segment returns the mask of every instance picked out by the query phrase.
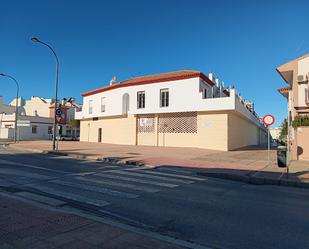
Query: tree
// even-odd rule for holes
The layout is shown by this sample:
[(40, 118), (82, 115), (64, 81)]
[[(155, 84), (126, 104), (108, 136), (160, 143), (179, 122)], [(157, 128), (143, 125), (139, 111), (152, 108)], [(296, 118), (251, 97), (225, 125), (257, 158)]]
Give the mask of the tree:
[(285, 142), (286, 144), (288, 132), (288, 124), (287, 119), (284, 119), (284, 120), (281, 125), (281, 132), (279, 138), (280, 140)]
[(80, 120), (71, 119), (69, 122), (69, 124), (73, 127), (77, 128), (80, 127)]

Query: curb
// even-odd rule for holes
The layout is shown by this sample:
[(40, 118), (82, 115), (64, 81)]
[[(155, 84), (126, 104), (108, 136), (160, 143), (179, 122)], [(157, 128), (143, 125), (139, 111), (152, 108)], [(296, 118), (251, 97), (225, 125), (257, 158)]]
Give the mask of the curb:
[(223, 173), (215, 173), (199, 172), (198, 175), (206, 176), (209, 177), (222, 179), (235, 181), (256, 185), (273, 185), (289, 187), (305, 188), (309, 188), (309, 182), (298, 182), (293, 180), (287, 179), (277, 179), (261, 177), (251, 176), (242, 175), (238, 175)]
[(43, 153), (48, 154), (58, 155), (71, 157), (77, 159), (89, 160), (96, 161), (101, 161), (107, 163), (111, 163), (125, 165), (141, 166), (141, 167), (145, 166), (145, 164), (138, 161), (133, 160), (129, 160), (123, 161), (113, 157), (107, 157), (89, 156), (80, 154), (70, 153), (55, 151), (43, 151)]
[[(221, 179), (241, 182), (249, 184), (258, 185), (272, 185), (290, 187), (305, 188), (309, 188), (309, 182), (299, 182), (288, 179), (277, 179), (261, 177), (246, 175), (240, 175), (215, 172), (217, 173), (203, 172), (199, 172), (196, 174), (203, 176)], [(32, 149), (19, 148), (14, 146), (13, 144), (9, 144), (10, 147), (18, 150), (25, 151), (29, 151), (39, 153), (55, 155), (63, 156), (67, 156), (75, 159), (84, 160), (99, 161), (107, 163), (111, 163), (126, 166), (131, 165), (129, 166), (147, 167), (152, 168), (156, 168), (156, 166), (148, 165), (138, 161), (133, 160), (129, 160), (123, 161), (114, 157), (107, 157), (89, 156), (81, 154), (63, 152), (59, 151), (52, 151)], [(256, 171), (250, 174), (258, 172)]]
[(57, 151), (42, 150), (26, 148), (20, 148), (17, 146), (13, 146), (9, 144), (10, 147), (17, 150), (24, 151), (28, 151), (38, 153), (55, 155), (62, 156), (67, 156), (76, 159), (82, 160), (101, 161), (107, 163), (112, 163), (122, 165), (129, 165), (143, 167), (148, 166), (141, 162), (133, 160), (129, 160), (123, 161), (113, 157), (107, 157), (91, 156), (80, 154)]

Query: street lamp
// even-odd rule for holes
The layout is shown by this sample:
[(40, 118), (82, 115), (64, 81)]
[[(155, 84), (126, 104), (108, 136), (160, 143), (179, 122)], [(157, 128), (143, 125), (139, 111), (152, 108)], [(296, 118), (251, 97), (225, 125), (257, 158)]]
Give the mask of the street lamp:
[(17, 141), (17, 129), (18, 113), (18, 108), (19, 92), (19, 85), (17, 80), (13, 77), (9, 75), (2, 73), (0, 73), (0, 76), (6, 77), (12, 79), (15, 83), (17, 88), (16, 95), (15, 112), (15, 124), (14, 139), (15, 144)]
[(59, 65), (59, 61), (57, 56), (55, 52), (51, 46), (41, 41), (37, 38), (34, 37), (30, 39), (33, 42), (40, 43), (44, 45), (50, 49), (55, 57), (56, 61), (56, 71), (55, 88), (55, 96), (54, 111), (54, 115), (53, 132), (53, 150), (56, 150), (56, 127), (57, 121), (56, 116), (56, 112), (58, 101), (58, 77)]

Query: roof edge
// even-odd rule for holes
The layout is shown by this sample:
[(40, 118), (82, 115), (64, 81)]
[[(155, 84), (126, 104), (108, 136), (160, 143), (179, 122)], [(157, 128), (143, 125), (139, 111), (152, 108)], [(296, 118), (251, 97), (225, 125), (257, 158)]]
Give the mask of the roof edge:
[(187, 75), (169, 76), (163, 77), (159, 79), (139, 80), (141, 81), (125, 83), (127, 81), (123, 81), (117, 84), (112, 85), (103, 87), (93, 90), (89, 91), (80, 95), (83, 97), (85, 97), (104, 92), (120, 88), (132, 86), (143, 85), (151, 84), (156, 83), (166, 82), (179, 80), (195, 78), (199, 77), (211, 85), (214, 85), (215, 83), (209, 79), (206, 75), (199, 71), (197, 71)]

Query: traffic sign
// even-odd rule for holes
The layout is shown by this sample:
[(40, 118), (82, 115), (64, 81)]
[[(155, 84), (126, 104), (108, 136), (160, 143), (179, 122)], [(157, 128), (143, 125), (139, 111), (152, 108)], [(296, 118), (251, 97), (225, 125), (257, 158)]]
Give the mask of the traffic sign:
[(269, 114), (265, 115), (262, 119), (262, 121), (267, 127), (273, 125), (275, 121), (275, 119), (273, 115)]
[(62, 110), (60, 109), (56, 109), (56, 115), (57, 117), (61, 117), (62, 113)]
[(274, 116), (270, 114), (266, 114), (262, 119), (262, 122), (266, 125), (267, 129), (267, 135), (268, 147), (267, 145), (268, 149), (268, 162), (270, 165), (270, 142), (271, 144), (270, 137), (270, 131), (268, 127), (274, 124), (275, 120)]
[(56, 116), (56, 119), (57, 123), (60, 123), (62, 118), (60, 117), (62, 116)]

